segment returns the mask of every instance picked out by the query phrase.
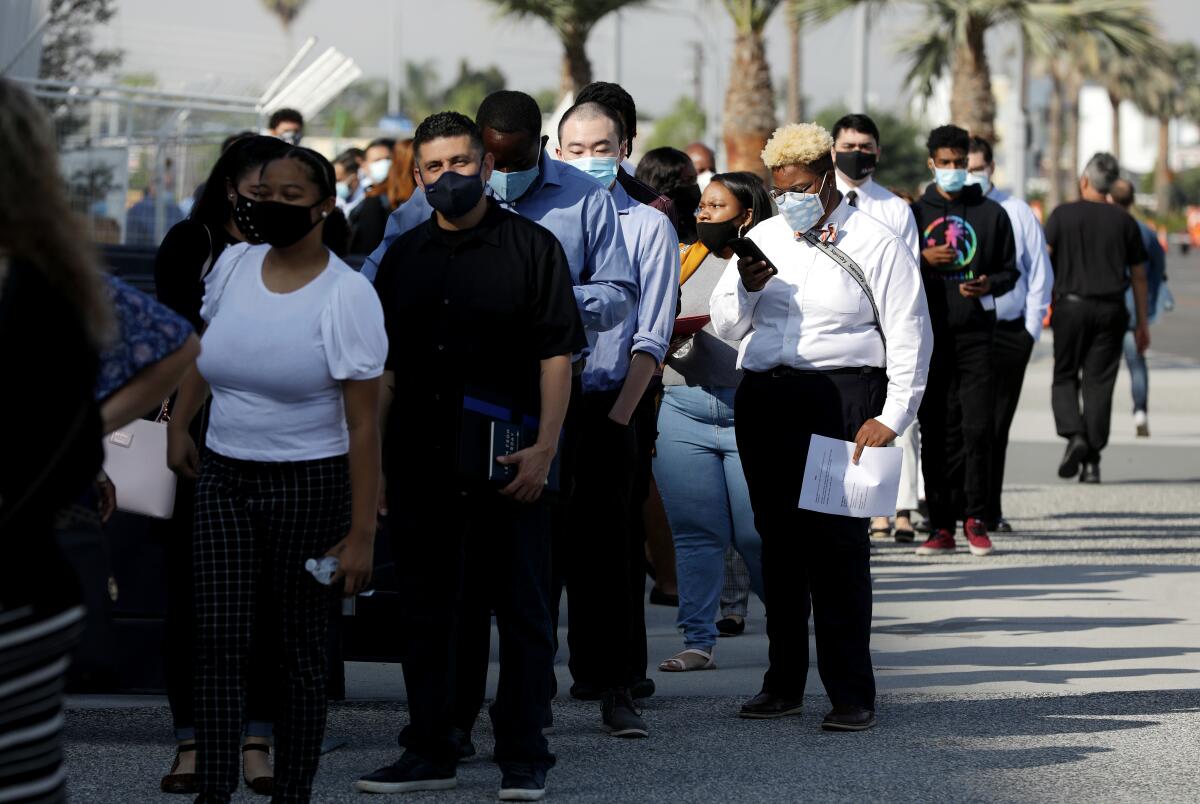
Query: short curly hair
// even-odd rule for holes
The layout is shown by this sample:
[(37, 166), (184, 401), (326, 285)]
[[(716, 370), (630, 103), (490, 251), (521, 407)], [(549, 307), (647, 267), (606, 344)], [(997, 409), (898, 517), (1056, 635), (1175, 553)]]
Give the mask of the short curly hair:
[(828, 160), (833, 146), (833, 138), (825, 128), (815, 123), (801, 123), (782, 126), (774, 132), (761, 153), (761, 158), (767, 168), (772, 169), (794, 165), (818, 165), (823, 159)]

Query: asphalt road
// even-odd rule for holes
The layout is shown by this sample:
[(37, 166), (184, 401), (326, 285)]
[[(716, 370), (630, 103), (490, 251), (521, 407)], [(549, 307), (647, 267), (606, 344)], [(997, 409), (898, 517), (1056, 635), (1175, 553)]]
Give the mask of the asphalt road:
[[(1200, 458), (1200, 256), (1172, 257), (1169, 272), (1178, 307), (1155, 327), (1151, 364), (1151, 439), (1135, 439), (1125, 406), (1129, 388), (1123, 371), (1118, 385), (1112, 446), (1105, 453), (1101, 486), (1059, 481), (1054, 472), (1061, 446), (1049, 414), (1050, 345), (1040, 345), (1029, 370), (1011, 446), (1005, 506), (1017, 532), (996, 538), (997, 553), (983, 560), (964, 555), (918, 560), (911, 547), (879, 542), (873, 561), (875, 600), (873, 647), (879, 690), (879, 728), (860, 735), (827, 735), (817, 728), (827, 705), (815, 667), (810, 674), (804, 715), (772, 723), (736, 719), (739, 703), (758, 690), (767, 651), (761, 606), (755, 600), (746, 635), (718, 644), (716, 671), (684, 674), (651, 673), (660, 691), (645, 703), (651, 738), (624, 742), (601, 733), (597, 706), (559, 698), (555, 703), (557, 768), (549, 774), (550, 797), (563, 802), (797, 801), (976, 802), (1195, 802), (1200, 780)], [(67, 717), (68, 774), (74, 800), (99, 804), (173, 800), (156, 792), (172, 756), (169, 713), (162, 698), (73, 698)], [(350, 665), (347, 675), (350, 700), (331, 707), (330, 734), (346, 744), (323, 759), (315, 801), (361, 801), (349, 788), (356, 776), (393, 760), (395, 732), (405, 723), (403, 685), (395, 665)], [(410, 797), (413, 801), (492, 800), (500, 777), (488, 760), (491, 737), (485, 718), (476, 735), (482, 758), (462, 766), (458, 792)], [(671, 610), (651, 605), (647, 611), (651, 665), (682, 648)], [(562, 690), (569, 684), (563, 655), (557, 667)]]

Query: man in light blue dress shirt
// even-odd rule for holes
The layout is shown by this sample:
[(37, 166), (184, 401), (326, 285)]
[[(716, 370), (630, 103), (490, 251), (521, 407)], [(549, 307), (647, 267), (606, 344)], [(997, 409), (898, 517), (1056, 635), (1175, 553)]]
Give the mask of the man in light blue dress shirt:
[(968, 183), (980, 184), (986, 197), (1002, 206), (1011, 220), (1016, 249), (1016, 262), (1020, 275), (1015, 288), (994, 299), (997, 322), (993, 338), (993, 374), (995, 403), (992, 465), (986, 522), (989, 531), (1011, 533), (1011, 525), (1003, 518), (1001, 500), (1009, 433), (1015, 414), (1027, 365), (1035, 344), (1040, 337), (1053, 286), (1053, 271), (1042, 226), (1033, 210), (1022, 200), (993, 186), (990, 179), (995, 169), (991, 144), (979, 137), (972, 137), (968, 165)]
[[(571, 691), (578, 697), (601, 697), (604, 728), (616, 737), (646, 737), (646, 725), (633, 702), (633, 690), (651, 691), (646, 675), (644, 532), (632, 524), (648, 491), (650, 455), (656, 428), (654, 399), (647, 389), (665, 357), (674, 324), (679, 285), (680, 263), (677, 235), (667, 215), (630, 197), (617, 179), (621, 161), (628, 148), (621, 117), (612, 109), (599, 103), (582, 103), (565, 112), (559, 127), (559, 158), (582, 170), (612, 194), (640, 292), (636, 314), (599, 336), (583, 373), (578, 481), (567, 540), (556, 544), (555, 568), (566, 582), (570, 602), (569, 619), (570, 668), (575, 684)], [(629, 603), (621, 617), (620, 600)]]

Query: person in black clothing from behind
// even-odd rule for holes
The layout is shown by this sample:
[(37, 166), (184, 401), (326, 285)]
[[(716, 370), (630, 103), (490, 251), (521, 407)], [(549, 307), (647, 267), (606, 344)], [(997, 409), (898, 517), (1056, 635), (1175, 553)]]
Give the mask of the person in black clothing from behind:
[[(286, 152), (290, 146), (278, 137), (249, 135), (232, 140), (215, 164), (189, 217), (168, 230), (154, 260), (157, 299), (187, 319), (198, 333), (204, 329), (199, 310), (204, 291), (203, 279), (228, 246), (248, 240), (258, 242), (249, 224), (247, 205), (257, 199), (261, 165)], [(196, 792), (194, 677), (196, 640), (192, 548), (194, 481), (180, 476), (177, 482), (176, 500), (167, 543), (166, 679), (168, 696), (178, 748), (171, 770), (160, 782), (160, 789), (166, 793), (192, 794)], [(247, 676), (245, 746), (256, 746), (244, 752), (244, 775), (257, 793), (270, 795), (273, 773), (267, 755), (277, 713), (281, 672), (276, 658), (260, 648), (265, 642), (256, 639)], [(190, 433), (198, 445), (203, 444), (207, 414), (195, 418)]]
[(920, 238), (922, 271), (934, 339), (927, 389), (919, 412), (923, 469), (932, 530), (930, 538), (916, 551), (921, 556), (955, 552), (957, 522), (962, 518), (970, 552), (978, 556), (990, 554), (992, 547), (984, 521), (988, 498), (993, 411), (990, 353), (996, 318), (993, 298), (1012, 290), (1019, 277), (1012, 226), (1004, 207), (985, 198), (977, 185), (965, 186), (970, 138), (964, 129), (951, 125), (935, 128), (928, 137), (929, 166), (936, 178), (912, 207)]
[(681, 217), (675, 227), (681, 244), (689, 245), (697, 240), (695, 216), (695, 211), (698, 207), (701, 195), (696, 171), (691, 159), (686, 153), (670, 147), (660, 147), (648, 151), (639, 161), (635, 175), (638, 179), (671, 199), (675, 209), (690, 208), (691, 214)]
[[(571, 391), (571, 355), (586, 345), (565, 253), (551, 232), (502, 208), (483, 193), (494, 164), (476, 124), (461, 114), (446, 111), (427, 118), (415, 131), (413, 146), (420, 182), (435, 214), (394, 242), (383, 259), (374, 284), (384, 307), (389, 343), (385, 389), (386, 419), (384, 470), (402, 607), (399, 628), (410, 716), (399, 761), (358, 779), (356, 789), (377, 794), (455, 788), (458, 746), (453, 737), (457, 621), (466, 563), (484, 561), (491, 569), (482, 593), (495, 611), (500, 635), (501, 683), (491, 714), (496, 740), (495, 757), (503, 772), (500, 800), (535, 800), (544, 795), (545, 773), (555, 762), (541, 729), (550, 698), (550, 672), (553, 656), (549, 597), (550, 519), (542, 494), (558, 445)], [(470, 438), (467, 411), (500, 408), (538, 421), (535, 443), (498, 460), (515, 474), (506, 484), (486, 479), (492, 464), (486, 433)]]
[(1125, 303), (1125, 291), (1132, 286), (1135, 304), (1135, 343), (1140, 354), (1149, 347), (1148, 289), (1145, 265), (1148, 258), (1136, 220), (1122, 209), (1106, 202), (1108, 192), (1119, 177), (1119, 163), (1110, 153), (1096, 153), (1088, 163), (1079, 181), (1081, 200), (1057, 206), (1047, 222), (1046, 235), (1055, 274), (1053, 310), (1054, 358), (1052, 405), (1058, 435), (1069, 440), (1059, 468), (1059, 477), (1070, 478), (1079, 475), (1081, 482), (1100, 483), (1100, 452), (1108, 443), (1113, 390), (1120, 363), (1129, 316)]

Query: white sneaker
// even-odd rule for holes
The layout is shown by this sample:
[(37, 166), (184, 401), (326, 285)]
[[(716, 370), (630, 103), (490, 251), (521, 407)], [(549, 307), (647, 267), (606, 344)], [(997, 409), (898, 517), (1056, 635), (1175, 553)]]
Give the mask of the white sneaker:
[(1134, 421), (1137, 437), (1149, 437), (1148, 417), (1146, 411), (1139, 410), (1134, 412)]

